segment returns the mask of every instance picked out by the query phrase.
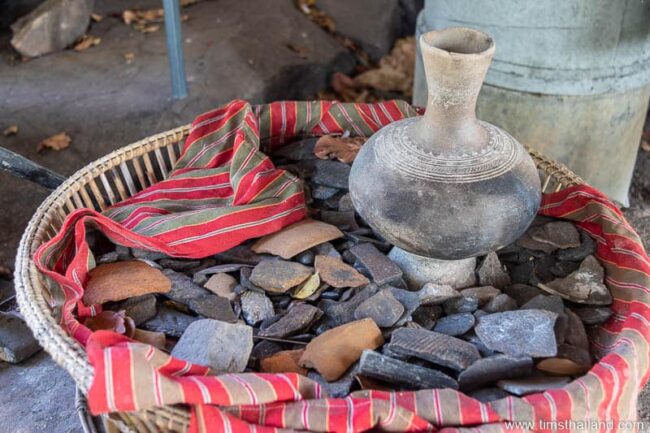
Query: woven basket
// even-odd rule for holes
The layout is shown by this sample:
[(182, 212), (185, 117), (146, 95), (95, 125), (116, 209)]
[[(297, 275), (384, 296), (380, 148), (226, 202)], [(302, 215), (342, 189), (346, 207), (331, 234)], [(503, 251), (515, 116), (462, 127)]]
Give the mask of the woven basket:
[[(19, 245), (15, 269), (15, 281), (18, 303), (27, 323), (42, 346), (60, 366), (66, 369), (84, 394), (89, 390), (93, 375), (93, 371), (82, 346), (65, 332), (59, 325), (61, 293), (57, 285), (39, 272), (32, 259), (33, 254), (39, 246), (54, 236), (61, 226), (66, 215), (79, 208), (91, 208), (102, 210), (165, 178), (178, 158), (183, 143), (191, 127), (187, 125), (142, 140), (113, 152), (79, 170), (55, 190), (39, 207), (30, 221)], [(110, 414), (109, 418), (114, 427), (124, 432), (186, 432), (189, 424), (189, 411), (181, 407), (167, 406), (133, 413)], [(585, 183), (565, 166), (529, 149), (542, 178), (543, 192), (555, 192), (569, 186)]]

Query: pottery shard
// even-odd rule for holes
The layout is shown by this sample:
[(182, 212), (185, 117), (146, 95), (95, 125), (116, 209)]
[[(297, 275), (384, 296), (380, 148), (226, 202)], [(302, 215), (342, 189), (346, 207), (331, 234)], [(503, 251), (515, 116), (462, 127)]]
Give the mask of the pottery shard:
[(188, 305), (191, 300), (210, 294), (209, 292), (193, 282), (191, 278), (186, 275), (170, 269), (164, 269), (163, 274), (168, 278), (171, 283), (171, 290), (166, 293), (165, 296), (170, 299), (181, 304)]
[(221, 272), (211, 276), (205, 284), (204, 288), (215, 294), (231, 301), (235, 300), (237, 295), (234, 290), (238, 283), (236, 279), (229, 274)]
[(138, 329), (135, 329), (132, 338), (137, 341), (147, 344), (151, 345), (159, 349), (165, 349), (166, 343), (166, 337), (164, 333), (160, 332), (155, 332)]
[(475, 332), (487, 348), (510, 355), (527, 355), (533, 357), (551, 357), (557, 354), (557, 343), (554, 328), (558, 314), (543, 310), (517, 310), (486, 315), (480, 318), (479, 322), (475, 328)]
[(582, 320), (585, 325), (597, 325), (606, 322), (613, 313), (610, 307), (599, 307), (585, 306), (583, 307), (573, 307), (572, 310)]
[(579, 316), (566, 307), (565, 312), (568, 318), (567, 331), (565, 335), (565, 342), (571, 345), (587, 351), (589, 350), (589, 343), (587, 334), (583, 323)]
[(359, 264), (368, 271), (374, 282), (378, 285), (396, 283), (401, 279), (403, 274), (402, 270), (385, 255), (378, 250), (372, 243), (363, 243), (350, 248), (349, 251), (356, 259)]
[(210, 319), (202, 319), (192, 323), (185, 331), (172, 351), (172, 356), (197, 364), (208, 366), (217, 373), (239, 373), (245, 370), (253, 345), (253, 335), (251, 327), (243, 324), (232, 324)]
[(269, 356), (262, 358), (259, 363), (259, 371), (267, 373), (283, 373), (292, 372), (307, 376), (308, 370), (299, 365), (299, 361), (304, 352), (303, 348), (298, 350), (289, 350), (281, 351)]
[(400, 318), (404, 312), (404, 306), (394, 296), (389, 289), (383, 289), (373, 296), (361, 303), (356, 309), (354, 313), (354, 317), (359, 320), (365, 318), (372, 318), (378, 326), (383, 328), (393, 326)]
[(518, 306), (516, 301), (505, 293), (502, 293), (489, 301), (488, 303), (483, 306), (483, 311), (487, 313), (494, 313), (513, 310), (517, 309)]
[(354, 320), (354, 312), (359, 305), (372, 296), (378, 291), (378, 286), (371, 284), (355, 293), (354, 296), (346, 301), (337, 302), (331, 301), (323, 301), (318, 305), (325, 313), (329, 321), (336, 326), (341, 325)]
[(249, 279), (253, 284), (273, 293), (283, 293), (307, 280), (312, 274), (312, 268), (303, 265), (295, 262), (290, 262), (282, 260), (264, 260), (254, 267)]
[(391, 358), (370, 350), (365, 350), (361, 357), (359, 365), (359, 374), (368, 377), (380, 380), (384, 382), (397, 384), (410, 389), (424, 389), (447, 388), (457, 389), (458, 385), (456, 381), (449, 376), (439, 371)]
[(241, 301), (242, 315), (245, 321), (250, 325), (254, 325), (275, 315), (273, 304), (269, 298), (265, 294), (253, 291), (246, 291), (241, 296)]
[(519, 396), (546, 391), (546, 390), (560, 388), (569, 383), (570, 378), (566, 377), (529, 377), (531, 378), (513, 379), (501, 380), (497, 382), (497, 385), (504, 390), (512, 394)]
[(380, 330), (372, 319), (364, 319), (345, 324), (329, 330), (316, 337), (307, 345), (304, 353), (300, 360), (300, 366), (308, 368), (314, 368), (328, 381), (334, 381), (341, 377), (351, 365), (358, 360), (365, 349), (374, 349), (384, 344), (384, 339)]
[(533, 362), (531, 357), (527, 356), (512, 356), (499, 354), (477, 360), (465, 370), (461, 372), (458, 378), (461, 389), (466, 390), (471, 390), (485, 386), (503, 379), (511, 379), (531, 374)]
[(83, 298), (84, 303), (88, 305), (104, 303), (110, 301), (117, 301), (150, 293), (168, 293), (171, 288), (171, 282), (162, 272), (140, 261), (126, 261), (99, 265), (90, 271)]
[(440, 305), (450, 299), (457, 298), (461, 296), (460, 292), (448, 285), (442, 285), (431, 283), (426, 283), (419, 292), (420, 296), (421, 305)]
[(335, 288), (360, 287), (368, 284), (369, 280), (350, 265), (348, 265), (337, 258), (325, 255), (317, 255), (315, 258), (315, 268), (320, 276), (322, 282), (326, 283)]
[(539, 287), (545, 291), (559, 296), (573, 302), (594, 305), (607, 305), (612, 303), (612, 297), (610, 291), (604, 284), (604, 270), (598, 261), (594, 256), (588, 256), (582, 263), (578, 269), (564, 278), (554, 280), (545, 284), (539, 284)]
[(536, 366), (537, 369), (546, 373), (554, 375), (567, 376), (575, 376), (585, 374), (591, 367), (592, 363), (589, 351), (584, 349), (566, 344), (562, 344), (558, 348), (557, 356), (552, 358), (547, 358), (539, 362)]
[(436, 323), (433, 331), (452, 336), (461, 336), (470, 330), (475, 324), (476, 319), (474, 315), (470, 313), (461, 313), (447, 316), (440, 318)]
[(393, 332), (390, 343), (386, 346), (390, 351), (400, 355), (416, 357), (435, 364), (451, 368), (455, 370), (464, 370), (481, 357), (477, 348), (472, 344), (454, 337), (439, 333), (422, 329), (404, 328), (400, 328)]
[(479, 306), (483, 306), (502, 292), (498, 289), (488, 285), (489, 286), (476, 287), (464, 289), (459, 292), (464, 297), (474, 297), (478, 300)]
[(531, 238), (529, 234), (525, 233), (524, 235), (517, 240), (516, 245), (517, 245), (523, 248), (531, 250), (542, 251), (547, 254), (552, 253), (559, 248), (555, 246), (548, 243), (537, 241)]
[(266, 328), (261, 330), (259, 336), (267, 337), (284, 338), (299, 333), (307, 328), (322, 316), (323, 312), (319, 309), (309, 304), (301, 303), (290, 308), (283, 317)]
[(572, 248), (579, 247), (581, 243), (580, 234), (576, 227), (572, 223), (564, 221), (553, 221), (540, 226), (532, 227), (528, 232), (531, 238), (536, 241), (549, 244), (561, 249)]
[(175, 310), (163, 305), (154, 318), (144, 323), (142, 327), (149, 331), (162, 332), (168, 335), (176, 338), (180, 337), (190, 324), (199, 319), (198, 318)]
[(125, 310), (125, 315), (132, 318), (136, 327), (154, 317), (157, 312), (157, 304), (156, 297), (152, 294), (148, 294), (146, 295), (130, 298), (115, 305), (111, 305), (108, 309), (116, 311)]
[(343, 237), (344, 235), (337, 227), (323, 222), (310, 219), (306, 219), (285, 227), (280, 231), (263, 237), (256, 241), (252, 246), (252, 250), (257, 253), (269, 253), (288, 259), (306, 250), (322, 243)]
[(511, 284), (510, 277), (502, 265), (496, 253), (497, 252), (489, 252), (479, 267), (477, 271), (479, 282), (482, 286), (492, 286), (501, 289)]

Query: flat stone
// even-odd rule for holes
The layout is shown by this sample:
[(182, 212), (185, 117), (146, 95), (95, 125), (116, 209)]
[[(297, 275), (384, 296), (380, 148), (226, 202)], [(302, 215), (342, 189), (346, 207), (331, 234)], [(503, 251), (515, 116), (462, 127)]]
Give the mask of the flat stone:
[(119, 260), (119, 256), (117, 252), (116, 251), (112, 251), (102, 255), (97, 258), (97, 264), (100, 264), (113, 263)]
[(156, 332), (148, 331), (140, 329), (135, 329), (132, 338), (137, 341), (150, 345), (162, 350), (165, 350), (166, 346), (166, 335), (162, 332)]
[(523, 305), (538, 295), (542, 294), (542, 291), (536, 287), (524, 284), (514, 284), (503, 289), (503, 293), (504, 293), (511, 297), (516, 301), (519, 306)]
[(250, 278), (251, 282), (267, 291), (274, 293), (283, 293), (294, 287), (299, 285), (307, 280), (312, 275), (313, 269), (295, 262), (291, 262), (282, 260), (264, 260), (253, 268)]
[(117, 311), (124, 310), (126, 315), (132, 319), (133, 319), (135, 325), (138, 326), (154, 317), (157, 312), (157, 304), (156, 297), (152, 294), (148, 294), (141, 296), (130, 298), (117, 304), (114, 308), (108, 308)]
[(130, 254), (135, 258), (141, 260), (145, 260), (154, 262), (163, 259), (170, 258), (166, 254), (156, 251), (151, 251), (142, 249), (134, 248), (130, 248)]
[(388, 288), (393, 296), (404, 306), (404, 312), (398, 321), (393, 326), (402, 326), (406, 324), (406, 322), (410, 320), (412, 314), (421, 304), (421, 298), (420, 293), (388, 286)]
[(448, 300), (444, 302), (443, 307), (446, 315), (461, 313), (471, 313), (477, 310), (479, 306), (479, 301), (477, 297), (471, 296), (464, 296), (460, 297), (454, 298)]
[(557, 342), (554, 328), (558, 314), (543, 310), (517, 310), (491, 314), (481, 317), (475, 328), (475, 332), (484, 344), (490, 349), (510, 355), (527, 355), (533, 357), (551, 357), (557, 354)]
[(322, 243), (343, 237), (344, 235), (337, 227), (323, 222), (310, 219), (306, 219), (290, 225), (275, 233), (262, 237), (253, 244), (252, 250), (257, 253), (269, 253), (288, 259), (304, 251)]
[(243, 319), (250, 325), (254, 325), (275, 315), (273, 304), (269, 298), (265, 294), (254, 291), (245, 291), (240, 298)]
[(400, 387), (417, 390), (422, 389), (449, 388), (458, 389), (458, 384), (453, 378), (439, 371), (395, 359), (389, 357), (370, 350), (364, 350), (361, 357), (359, 365), (359, 374), (386, 382), (395, 384)]
[(603, 323), (607, 321), (611, 316), (614, 312), (608, 307), (582, 306), (579, 307), (577, 306), (572, 308), (572, 311), (582, 320), (585, 325), (598, 325)]
[(0, 312), (0, 360), (14, 364), (19, 363), (41, 350), (40, 345), (23, 319), (13, 314)]
[(514, 310), (518, 308), (517, 302), (507, 294), (503, 293), (498, 295), (486, 303), (482, 308), (483, 311), (490, 314), (500, 312)]
[(418, 324), (425, 329), (432, 329), (437, 321), (443, 314), (443, 310), (441, 307), (434, 305), (422, 305), (415, 310), (412, 315), (412, 320)]
[(319, 185), (312, 189), (311, 194), (314, 199), (321, 200), (325, 200), (333, 198), (340, 190), (337, 188), (335, 188)]
[(326, 255), (317, 255), (315, 258), (315, 268), (319, 275), (322, 282), (326, 283), (331, 286), (336, 288), (359, 287), (367, 285), (370, 281), (351, 266), (341, 261), (340, 259)]
[(307, 375), (308, 378), (316, 382), (320, 385), (326, 396), (333, 398), (344, 398), (348, 396), (356, 380), (357, 372), (358, 371), (357, 364), (355, 364), (347, 370), (341, 378), (335, 381), (329, 381), (316, 371), (310, 370)]
[(501, 289), (511, 284), (510, 277), (501, 263), (496, 252), (489, 252), (477, 270), (478, 279), (481, 286), (492, 286)]
[(255, 344), (251, 352), (251, 360), (257, 363), (260, 360), (266, 357), (268, 357), (283, 350), (281, 346), (274, 342), (267, 340), (262, 340)]
[(403, 305), (396, 299), (389, 289), (382, 289), (379, 292), (363, 302), (357, 307), (354, 313), (355, 319), (360, 320), (366, 318), (371, 318), (378, 326), (383, 328), (393, 326), (402, 316), (405, 310)]
[(463, 370), (480, 358), (479, 350), (470, 343), (447, 335), (423, 329), (403, 328), (399, 328), (393, 332), (390, 343), (387, 345), (389, 351), (402, 355), (415, 357), (439, 365), (457, 370)]
[(142, 327), (146, 330), (156, 332), (162, 332), (169, 336), (179, 338), (190, 324), (199, 319), (199, 318), (183, 313), (163, 305), (158, 310), (158, 312), (154, 318), (142, 324)]
[(334, 225), (340, 229), (345, 231), (349, 231), (359, 229), (359, 226), (356, 220), (355, 211), (320, 211), (320, 219), (324, 222)]
[(516, 244), (521, 247), (526, 249), (545, 252), (543, 253), (547, 254), (551, 254), (559, 248), (549, 243), (537, 241), (531, 238), (529, 234), (525, 233), (524, 235), (517, 240)]
[(558, 296), (552, 295), (546, 295), (542, 294), (535, 297), (520, 307), (522, 310), (527, 309), (539, 309), (554, 312), (559, 315), (564, 314), (565, 307), (562, 298)]
[(100, 304), (110, 301), (117, 301), (150, 293), (168, 293), (171, 288), (171, 282), (164, 274), (140, 261), (134, 261), (118, 262), (99, 265), (89, 272), (89, 278), (84, 290), (83, 302), (87, 305)]
[(376, 284), (379, 285), (395, 283), (402, 278), (402, 270), (385, 255), (378, 250), (372, 243), (363, 243), (350, 248), (350, 253), (353, 254), (357, 261), (368, 273)]
[(482, 306), (500, 294), (502, 294), (500, 290), (492, 286), (488, 286), (474, 287), (461, 290), (460, 293), (463, 297), (473, 297), (477, 298), (480, 306)]
[(338, 210), (341, 211), (353, 211), (355, 210), (354, 205), (352, 201), (351, 196), (348, 192), (340, 197), (338, 205)]
[(556, 257), (560, 260), (573, 261), (577, 261), (581, 262), (589, 256), (595, 254), (597, 246), (593, 238), (583, 231), (581, 231), (580, 237), (581, 241), (580, 246), (572, 248), (568, 248), (557, 251)]
[(162, 268), (171, 269), (178, 272), (186, 272), (196, 268), (201, 265), (201, 260), (188, 260), (172, 259), (166, 258), (158, 261), (158, 263)]
[(314, 160), (318, 159), (314, 153), (314, 148), (319, 138), (310, 138), (297, 141), (285, 145), (273, 151), (273, 156), (285, 158), (293, 161), (310, 160)]
[(240, 373), (245, 370), (253, 345), (253, 333), (251, 327), (243, 324), (232, 324), (210, 319), (201, 319), (189, 325), (172, 351), (172, 356), (197, 364), (210, 367), (216, 373)]
[(321, 301), (318, 306), (323, 310), (332, 326), (338, 326), (350, 322), (354, 320), (354, 312), (359, 305), (372, 296), (379, 290), (377, 286), (372, 284), (362, 289), (357, 291), (351, 298), (346, 301), (335, 302), (333, 301)]
[(321, 310), (309, 304), (303, 303), (299, 303), (290, 308), (279, 320), (264, 329), (261, 330), (258, 335), (266, 337), (284, 338), (301, 332), (306, 330), (317, 320), (324, 314)]
[[(485, 357), (493, 356), (499, 354), (493, 350), (488, 348), (480, 339), (475, 333), (474, 331), (471, 331), (461, 337), (476, 347), (481, 355)], [(475, 316), (477, 321), (480, 320), (480, 314), (477, 318), (475, 311)]]
[(294, 257), (294, 260), (306, 266), (313, 266), (315, 261), (315, 255), (312, 251), (308, 250), (301, 253)]
[(594, 256), (588, 256), (580, 265), (579, 269), (564, 278), (557, 279), (544, 284), (537, 285), (543, 290), (559, 296), (570, 301), (578, 303), (594, 305), (608, 305), (612, 303), (612, 297), (610, 291), (604, 284), (604, 270), (598, 261)]
[(441, 305), (446, 301), (451, 299), (461, 297), (460, 292), (448, 285), (444, 285), (431, 283), (426, 283), (419, 292), (421, 305)]
[(11, 44), (21, 55), (28, 57), (35, 57), (62, 50), (79, 38), (84, 34), (89, 24), (93, 5), (93, 1), (83, 0), (47, 0), (39, 5), (36, 9), (19, 19), (11, 26), (13, 33)]
[(513, 356), (499, 354), (477, 360), (465, 370), (460, 373), (458, 379), (461, 389), (466, 390), (471, 390), (495, 383), (500, 380), (511, 379), (531, 374), (532, 370), (533, 362), (532, 358), (528, 356)]
[(456, 337), (464, 334), (474, 327), (476, 320), (472, 313), (461, 313), (447, 316), (440, 318), (436, 323), (433, 331)]
[(166, 297), (176, 302), (186, 305), (188, 305), (192, 299), (200, 298), (211, 293), (200, 286), (194, 283), (192, 279), (186, 275), (170, 269), (164, 269), (163, 273), (171, 282), (171, 290), (164, 294)]
[(237, 295), (235, 292), (235, 288), (238, 283), (236, 279), (227, 273), (220, 272), (210, 276), (210, 277), (204, 285), (204, 288), (217, 295), (232, 301), (236, 300)]
[(393, 247), (389, 253), (388, 257), (403, 271), (406, 282), (411, 290), (418, 290), (428, 283), (433, 283), (441, 285), (448, 285), (455, 289), (460, 289), (470, 287), (476, 285), (477, 280), (475, 272), (476, 264), (476, 258), (471, 258), (460, 260), (446, 261), (425, 257), (410, 253), (397, 247)]
[(577, 347), (586, 351), (589, 351), (589, 342), (585, 327), (579, 316), (566, 307), (565, 312), (568, 320), (567, 327), (567, 331), (564, 340), (567, 344)]
[(374, 349), (384, 344), (384, 339), (379, 328), (371, 319), (364, 319), (345, 324), (329, 330), (316, 337), (306, 346), (305, 351), (300, 361), (301, 366), (315, 369), (328, 381), (334, 381), (338, 379), (358, 360), (365, 349)]
[(495, 387), (490, 387), (488, 388), (478, 389), (467, 394), (474, 399), (482, 403), (487, 403), (505, 398), (511, 395), (499, 388)]
[[(240, 269), (242, 265), (250, 265), (254, 266), (263, 260), (268, 259), (270, 256), (266, 254), (258, 254), (252, 250), (250, 246), (246, 245), (239, 245), (214, 256), (216, 258), (224, 262), (230, 262), (234, 264), (219, 265), (214, 267), (214, 269), (218, 269), (211, 273), (222, 272), (232, 272), (229, 270), (225, 270), (220, 267), (227, 266), (239, 266)], [(201, 272), (208, 272), (207, 268)]]
[(341, 255), (338, 251), (332, 244), (331, 242), (325, 242), (316, 246), (311, 249), (316, 255), (321, 255), (333, 257), (340, 259), (342, 259)]
[(296, 373), (307, 376), (308, 370), (299, 366), (299, 361), (304, 352), (303, 348), (296, 350), (290, 350), (280, 351), (272, 355), (262, 358), (259, 363), (259, 371), (266, 373)]
[(498, 386), (509, 393), (520, 396), (541, 392), (553, 389), (561, 388), (570, 382), (570, 378), (566, 377), (531, 377), (529, 378), (515, 379), (501, 380), (497, 382)]
[(212, 319), (219, 320), (224, 322), (233, 323), (237, 321), (237, 316), (234, 312), (231, 303), (228, 299), (209, 293), (199, 297), (193, 298), (189, 301), (188, 306), (191, 310), (200, 315)]
[(337, 161), (329, 160), (316, 160), (314, 166), (314, 172), (311, 180), (315, 183), (321, 185), (341, 189), (348, 189), (348, 182), (351, 166)]
[(574, 224), (564, 221), (552, 221), (541, 226), (533, 227), (528, 231), (529, 236), (534, 240), (539, 242), (546, 243), (561, 249), (574, 248), (581, 246), (580, 234)]

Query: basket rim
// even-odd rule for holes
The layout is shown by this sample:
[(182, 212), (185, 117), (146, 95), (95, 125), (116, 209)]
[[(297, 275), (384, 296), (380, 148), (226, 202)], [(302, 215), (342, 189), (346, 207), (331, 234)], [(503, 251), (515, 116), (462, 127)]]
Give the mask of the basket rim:
[[(93, 377), (93, 371), (82, 345), (67, 334), (54, 318), (43, 292), (43, 284), (46, 277), (36, 268), (32, 255), (43, 242), (42, 235), (53, 219), (51, 214), (55, 208), (63, 208), (66, 200), (99, 175), (124, 162), (140, 156), (146, 153), (178, 143), (190, 133), (191, 124), (186, 124), (142, 139), (114, 151), (89, 163), (70, 176), (41, 203), (28, 223), (20, 241), (16, 256), (14, 275), (16, 298), (21, 312), (35, 337), (57, 364), (64, 368), (73, 379), (84, 394), (88, 393)], [(565, 187), (585, 183), (582, 179), (564, 165), (526, 146), (528, 152), (539, 170), (548, 177), (542, 187), (543, 192), (550, 180), (554, 179), (558, 184), (556, 191)], [(163, 406), (142, 411), (147, 416), (153, 416), (164, 419), (168, 425), (189, 423), (189, 415), (187, 409), (170, 406)]]

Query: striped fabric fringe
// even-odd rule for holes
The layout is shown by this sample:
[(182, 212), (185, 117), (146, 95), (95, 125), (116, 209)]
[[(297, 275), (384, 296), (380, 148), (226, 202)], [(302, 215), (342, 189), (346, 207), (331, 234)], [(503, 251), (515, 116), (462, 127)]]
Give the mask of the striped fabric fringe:
[[(158, 406), (184, 403), (191, 406), (190, 432), (272, 432), (287, 431), (350, 432), (376, 431), (403, 432), (440, 431), (444, 432), (591, 431), (634, 431), (637, 394), (648, 379), (650, 355), (650, 261), (638, 237), (617, 208), (602, 194), (585, 184), (544, 196), (540, 214), (573, 221), (597, 240), (597, 256), (607, 271), (606, 283), (614, 295), (614, 316), (605, 324), (590, 330), (592, 349), (602, 358), (587, 374), (561, 388), (520, 398), (511, 397), (484, 404), (450, 389), (392, 393), (376, 391), (359, 391), (343, 399), (329, 399), (317, 383), (296, 374), (234, 374), (213, 376), (207, 368), (182, 361), (152, 347), (105, 330), (90, 334), (73, 317), (97, 313), (98, 306), (83, 306), (80, 301), (87, 272), (95, 264), (84, 238), (86, 225), (97, 228), (118, 244), (160, 251), (180, 257), (204, 257), (226, 249), (246, 239), (268, 233), (305, 216), (301, 187), (287, 174), (274, 168), (258, 150), (261, 141), (269, 152), (295, 137), (350, 131), (355, 135), (368, 135), (389, 122), (417, 114), (406, 104), (394, 102), (375, 104), (343, 104), (327, 102), (280, 102), (253, 108), (237, 101), (197, 118), (183, 154), (169, 179), (144, 191), (101, 215), (88, 210), (71, 213), (59, 235), (36, 252), (37, 265), (62, 285), (66, 299), (62, 324), (85, 345), (96, 374), (89, 392), (89, 405), (94, 414), (122, 411), (136, 411)], [(209, 187), (229, 182), (223, 189)]]

